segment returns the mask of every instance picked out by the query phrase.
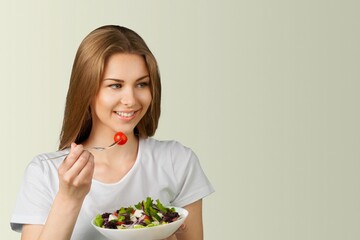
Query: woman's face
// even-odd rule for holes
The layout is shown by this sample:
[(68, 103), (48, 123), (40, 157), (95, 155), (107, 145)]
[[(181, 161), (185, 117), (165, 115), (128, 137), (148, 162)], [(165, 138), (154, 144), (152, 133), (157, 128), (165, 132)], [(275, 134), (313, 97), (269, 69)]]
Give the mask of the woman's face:
[(127, 135), (132, 134), (134, 129), (147, 111), (152, 100), (150, 85), (150, 77), (143, 57), (135, 54), (129, 54), (119, 53), (113, 55), (106, 61), (102, 80), (99, 91), (92, 104), (93, 124), (92, 130), (104, 133), (108, 132), (111, 133), (121, 131)]

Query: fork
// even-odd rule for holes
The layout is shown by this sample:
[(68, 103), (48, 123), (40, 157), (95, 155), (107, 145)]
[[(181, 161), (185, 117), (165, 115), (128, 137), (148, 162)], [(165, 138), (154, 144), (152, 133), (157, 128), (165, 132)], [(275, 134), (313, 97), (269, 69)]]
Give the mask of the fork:
[[(109, 149), (113, 147), (121, 141), (121, 138), (119, 141), (115, 141), (115, 142), (106, 147), (95, 146), (87, 148), (83, 149), (85, 150), (89, 150), (87, 151), (91, 150), (102, 151)], [(67, 154), (63, 154), (55, 157), (47, 158), (49, 159), (53, 159), (69, 155), (69, 153), (65, 153)]]
[(110, 145), (106, 147), (95, 146), (88, 148), (84, 149), (86, 150), (92, 150), (103, 151), (111, 148), (121, 141), (121, 140), (117, 141), (116, 141)]

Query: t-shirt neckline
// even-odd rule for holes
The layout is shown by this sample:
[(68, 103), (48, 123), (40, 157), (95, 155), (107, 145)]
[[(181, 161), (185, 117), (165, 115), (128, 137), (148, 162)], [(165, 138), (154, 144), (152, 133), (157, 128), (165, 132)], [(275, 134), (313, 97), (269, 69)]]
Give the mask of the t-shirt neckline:
[(141, 138), (139, 138), (139, 143), (137, 155), (134, 165), (131, 168), (124, 176), (124, 177), (119, 180), (119, 181), (111, 183), (105, 183), (99, 180), (93, 178), (92, 181), (94, 185), (94, 183), (107, 186), (118, 185), (125, 181), (128, 177), (130, 177), (137, 168), (140, 163), (141, 159), (141, 154), (143, 146), (143, 139)]

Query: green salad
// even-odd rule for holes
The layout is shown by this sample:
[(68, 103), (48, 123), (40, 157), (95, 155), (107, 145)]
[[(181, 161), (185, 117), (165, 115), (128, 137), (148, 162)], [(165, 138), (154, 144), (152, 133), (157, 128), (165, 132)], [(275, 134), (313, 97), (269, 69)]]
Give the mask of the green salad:
[(122, 229), (141, 228), (157, 226), (163, 224), (167, 224), (175, 221), (181, 216), (177, 213), (174, 208), (165, 207), (158, 199), (155, 202), (151, 197), (147, 197), (146, 200), (140, 202), (132, 206), (127, 207), (123, 207), (111, 213), (107, 212), (97, 215), (94, 221), (94, 224), (99, 227), (111, 229)]

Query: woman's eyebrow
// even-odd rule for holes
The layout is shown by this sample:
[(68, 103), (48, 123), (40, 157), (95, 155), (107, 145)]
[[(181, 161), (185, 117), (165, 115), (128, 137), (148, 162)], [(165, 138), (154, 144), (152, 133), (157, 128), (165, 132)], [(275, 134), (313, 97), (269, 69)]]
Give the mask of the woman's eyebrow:
[[(103, 79), (103, 81), (108, 80), (110, 80), (120, 82), (126, 82), (124, 80), (116, 78), (110, 78), (112, 77)], [(146, 75), (141, 77), (137, 79), (136, 80), (136, 81), (140, 81), (144, 79), (149, 77), (149, 75)]]

